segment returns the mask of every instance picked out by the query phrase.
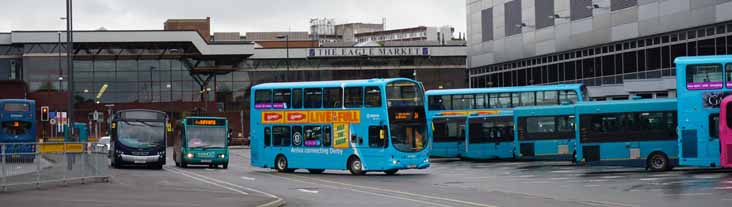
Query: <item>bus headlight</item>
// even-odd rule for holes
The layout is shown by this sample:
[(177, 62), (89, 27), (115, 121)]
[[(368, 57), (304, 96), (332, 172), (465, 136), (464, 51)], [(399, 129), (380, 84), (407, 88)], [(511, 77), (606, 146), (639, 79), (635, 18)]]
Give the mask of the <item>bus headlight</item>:
[(187, 153), (186, 156), (186, 157), (190, 159), (194, 157), (195, 156), (191, 153)]
[(427, 158), (422, 162), (426, 163), (429, 163), (430, 161), (429, 157)]
[(398, 160), (392, 160), (393, 165), (396, 165), (400, 163), (400, 161)]
[(225, 159), (225, 155), (223, 154), (219, 154), (218, 157), (223, 159), (224, 157)]

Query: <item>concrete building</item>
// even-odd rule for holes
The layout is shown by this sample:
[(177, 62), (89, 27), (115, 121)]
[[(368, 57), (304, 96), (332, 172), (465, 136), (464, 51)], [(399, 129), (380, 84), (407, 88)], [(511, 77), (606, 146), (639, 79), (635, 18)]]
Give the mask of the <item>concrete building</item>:
[(355, 35), (356, 41), (360, 43), (363, 42), (378, 41), (382, 42), (397, 41), (429, 41), (440, 42), (452, 40), (453, 36), (454, 28), (449, 26), (437, 27), (432, 27), (418, 26), (420, 27), (409, 28), (390, 30), (370, 32), (358, 33)]
[(310, 40), (310, 36), (308, 32), (306, 31), (295, 31), (291, 32), (246, 32), (246, 41), (276, 41), (281, 40), (281, 39), (277, 37), (285, 36), (289, 36), (290, 41), (291, 40)]
[(335, 26), (335, 32), (336, 37), (340, 36), (340, 41), (345, 42), (356, 42), (357, 38), (356, 37), (357, 34), (364, 33), (383, 31), (384, 29), (384, 23), (379, 24), (371, 23), (349, 23), (347, 24), (341, 24)]
[(467, 0), (468, 44), (468, 67), (471, 87), (518, 86), (524, 85), (568, 83), (582, 83), (587, 85), (591, 99), (627, 99), (631, 94), (647, 98), (675, 96), (675, 77), (674, 57), (685, 56), (727, 54), (732, 53), (732, 4), (729, 0), (517, 0)]

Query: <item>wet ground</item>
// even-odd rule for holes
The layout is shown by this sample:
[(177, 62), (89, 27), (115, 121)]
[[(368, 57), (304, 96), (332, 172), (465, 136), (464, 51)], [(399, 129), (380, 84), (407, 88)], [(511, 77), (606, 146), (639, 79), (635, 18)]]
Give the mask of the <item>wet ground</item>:
[[(431, 169), (401, 171), (395, 176), (387, 176), (382, 173), (370, 173), (366, 176), (353, 176), (344, 171), (328, 171), (321, 175), (309, 174), (302, 170), (288, 174), (277, 173), (272, 170), (249, 167), (249, 151), (245, 149), (233, 149), (229, 169), (213, 169), (202, 167), (179, 169), (170, 161), (163, 171), (130, 169), (112, 170), (114, 177), (111, 184), (92, 184), (42, 190), (45, 200), (60, 201), (69, 198), (80, 198), (91, 192), (106, 192), (91, 200), (77, 199), (72, 202), (56, 202), (54, 206), (95, 206), (93, 199), (118, 201), (122, 203), (126, 198), (143, 201), (139, 204), (162, 205), (197, 206), (201, 204), (220, 206), (255, 206), (282, 199), (290, 206), (478, 206), (484, 207), (501, 206), (709, 206), (732, 206), (732, 170), (678, 168), (670, 172), (652, 173), (639, 168), (599, 166), (576, 166), (568, 162), (530, 162), (488, 161), (480, 162), (443, 159), (434, 161)], [(0, 194), (0, 201), (21, 205), (32, 205), (44, 200), (32, 199), (40, 194), (34, 191)], [(120, 198), (113, 192), (116, 187), (125, 192), (125, 197)], [(208, 196), (204, 203), (199, 200)]]

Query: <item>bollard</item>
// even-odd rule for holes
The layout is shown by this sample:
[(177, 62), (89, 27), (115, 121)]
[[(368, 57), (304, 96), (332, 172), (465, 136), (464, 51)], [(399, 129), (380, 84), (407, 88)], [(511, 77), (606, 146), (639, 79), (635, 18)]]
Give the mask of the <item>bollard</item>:
[(37, 174), (36, 187), (38, 189), (40, 189), (41, 177), (41, 159), (39, 151), (39, 146), (37, 142), (35, 145), (35, 150), (34, 154), (36, 165)]
[(5, 146), (4, 144), (0, 144), (0, 157), (2, 157), (2, 160), (0, 165), (2, 165), (2, 190), (4, 193), (7, 189), (7, 181), (6, 163)]
[(69, 170), (69, 164), (70, 160), (66, 152), (66, 143), (64, 142), (63, 146), (62, 157), (66, 160), (67, 166), (63, 172), (62, 180), (62, 184), (65, 185), (66, 185), (67, 173)]
[(81, 183), (84, 184), (85, 184), (85, 178), (86, 174), (85, 169), (86, 171), (86, 166), (88, 163), (86, 158), (88, 158), (88, 156), (85, 156), (87, 149), (86, 150), (87, 146), (85, 143), (82, 143), (82, 152), (80, 153), (81, 165)]

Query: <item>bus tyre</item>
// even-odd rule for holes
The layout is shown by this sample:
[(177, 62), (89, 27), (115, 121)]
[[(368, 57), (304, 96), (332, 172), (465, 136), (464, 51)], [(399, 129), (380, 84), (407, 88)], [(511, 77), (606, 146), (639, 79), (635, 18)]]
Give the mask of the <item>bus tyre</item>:
[(657, 152), (653, 153), (648, 157), (647, 162), (647, 168), (651, 171), (655, 172), (666, 171), (671, 169), (671, 164), (668, 157), (663, 153)]
[(222, 165), (223, 170), (224, 169), (228, 169), (228, 162), (227, 162), (223, 164)]
[(326, 170), (322, 169), (308, 169), (309, 173), (314, 174), (321, 174)]
[(286, 158), (283, 156), (281, 155), (277, 157), (275, 161), (275, 167), (278, 172), (291, 172), (294, 170), (289, 169), (288, 166), (288, 162)]
[(365, 175), (366, 173), (363, 169), (363, 165), (361, 161), (358, 157), (351, 157), (348, 162), (348, 168), (350, 172), (354, 175)]
[(387, 175), (394, 175), (400, 170), (396, 169), (391, 169), (393, 170), (387, 170), (383, 172)]
[(181, 157), (180, 167), (183, 168), (187, 168), (187, 164)]

